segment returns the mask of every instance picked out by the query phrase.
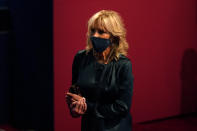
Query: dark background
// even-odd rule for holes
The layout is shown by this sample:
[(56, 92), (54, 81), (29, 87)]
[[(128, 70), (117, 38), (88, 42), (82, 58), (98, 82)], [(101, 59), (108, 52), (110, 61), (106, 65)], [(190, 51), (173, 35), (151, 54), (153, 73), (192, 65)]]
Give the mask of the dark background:
[(5, 0), (0, 0), (0, 22), (1, 26), (0, 35), (0, 104), (0, 124), (9, 124), (16, 128), (21, 129), (50, 130), (48, 131), (53, 130), (53, 58), (52, 43), (53, 39), (52, 32), (52, 0)]

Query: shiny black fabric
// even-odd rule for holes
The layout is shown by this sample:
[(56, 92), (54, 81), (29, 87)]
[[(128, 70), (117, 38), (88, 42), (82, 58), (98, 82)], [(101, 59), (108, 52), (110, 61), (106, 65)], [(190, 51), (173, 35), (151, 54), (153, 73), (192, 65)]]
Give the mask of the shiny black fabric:
[(86, 98), (87, 105), (87, 109), (86, 113), (82, 117), (81, 130), (84, 131), (131, 131), (132, 120), (130, 113), (131, 101), (133, 86), (132, 66), (130, 61), (126, 56), (121, 55), (118, 61), (113, 60), (108, 64), (101, 64), (97, 62), (93, 55), (93, 51), (88, 52), (88, 55), (85, 50), (83, 50), (78, 52), (75, 56), (72, 67), (72, 84), (79, 86), (80, 91), (82, 95)]

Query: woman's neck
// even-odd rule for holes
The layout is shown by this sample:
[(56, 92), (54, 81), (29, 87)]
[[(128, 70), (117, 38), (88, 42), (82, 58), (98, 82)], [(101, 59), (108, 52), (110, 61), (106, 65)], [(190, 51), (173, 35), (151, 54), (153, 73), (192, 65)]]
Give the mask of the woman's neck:
[(106, 51), (105, 49), (102, 53), (98, 53), (97, 61), (100, 63), (104, 64), (108, 64), (108, 59), (110, 52), (111, 48), (109, 46), (107, 49), (106, 47)]

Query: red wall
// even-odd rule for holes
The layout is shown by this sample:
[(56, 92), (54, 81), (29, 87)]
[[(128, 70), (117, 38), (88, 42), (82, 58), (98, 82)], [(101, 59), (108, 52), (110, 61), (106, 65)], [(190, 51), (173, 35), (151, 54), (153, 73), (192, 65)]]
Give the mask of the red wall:
[(195, 0), (124, 0), (115, 1), (111, 0), (106, 1), (102, 0), (97, 1), (87, 0), (79, 1), (75, 0), (54, 0), (54, 81), (55, 85), (54, 86), (55, 105), (54, 109), (55, 113), (55, 131), (70, 130), (76, 131), (80, 129), (80, 119), (74, 119), (70, 117), (67, 106), (64, 99), (64, 93), (69, 87), (71, 83), (71, 68), (73, 57), (78, 50), (84, 49), (86, 42), (86, 37), (87, 21), (93, 14), (102, 9), (109, 9), (114, 10), (120, 13), (125, 23), (127, 31), (127, 38), (130, 46), (129, 55), (133, 63), (134, 83), (134, 93), (132, 107), (132, 113), (134, 122), (139, 122), (161, 118), (176, 115), (181, 113), (181, 109), (183, 94), (183, 89), (181, 77), (182, 64), (184, 52), (189, 48), (193, 48), (197, 52), (197, 14), (197, 4)]

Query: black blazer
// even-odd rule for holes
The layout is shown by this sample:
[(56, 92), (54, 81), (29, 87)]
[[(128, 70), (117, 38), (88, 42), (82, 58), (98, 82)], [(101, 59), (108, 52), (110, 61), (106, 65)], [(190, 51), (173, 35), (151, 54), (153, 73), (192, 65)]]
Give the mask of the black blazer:
[(133, 83), (132, 66), (130, 61), (126, 56), (121, 55), (118, 61), (114, 60), (107, 64), (102, 64), (98, 63), (93, 55), (92, 49), (87, 55), (85, 50), (81, 50), (75, 55), (72, 67), (72, 84), (78, 86), (82, 95), (82, 96), (86, 98), (87, 107), (87, 111), (82, 117), (81, 130), (84, 131), (131, 131), (132, 120), (130, 114), (131, 100), (133, 88)]

